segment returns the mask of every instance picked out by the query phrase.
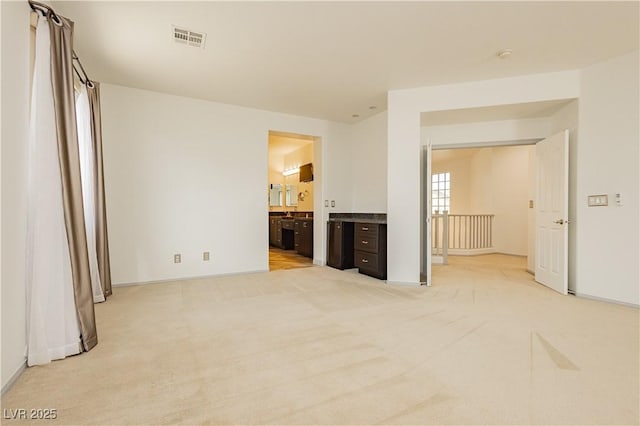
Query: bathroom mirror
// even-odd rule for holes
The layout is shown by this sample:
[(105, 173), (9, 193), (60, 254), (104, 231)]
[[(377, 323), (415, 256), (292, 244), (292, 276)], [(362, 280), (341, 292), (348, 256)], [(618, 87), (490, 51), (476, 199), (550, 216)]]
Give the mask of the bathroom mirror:
[(269, 206), (273, 207), (277, 207), (282, 206), (282, 184), (272, 184), (270, 185), (269, 194)]
[(286, 186), (285, 184), (286, 198), (286, 206), (297, 206), (298, 204), (298, 192), (297, 185), (295, 185), (287, 184)]

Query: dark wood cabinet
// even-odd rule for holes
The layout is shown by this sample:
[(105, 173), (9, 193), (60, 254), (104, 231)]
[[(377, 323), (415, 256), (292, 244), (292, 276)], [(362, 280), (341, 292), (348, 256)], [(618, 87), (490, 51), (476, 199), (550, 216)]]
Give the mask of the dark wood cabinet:
[(287, 250), (294, 248), (294, 239), (293, 220), (284, 220), (280, 217), (269, 217), (269, 244), (276, 247)]
[(383, 279), (387, 279), (387, 253), (386, 224), (370, 223), (354, 223), (354, 265), (359, 268), (359, 272), (376, 278)]
[(331, 221), (327, 221), (327, 265), (341, 270), (354, 268), (354, 222)]
[(313, 220), (309, 219), (296, 219), (294, 222), (294, 248), (298, 254), (307, 257), (313, 258)]
[(277, 221), (279, 221), (279, 219), (275, 217), (270, 217), (269, 220), (269, 244), (273, 246), (276, 246), (277, 242)]

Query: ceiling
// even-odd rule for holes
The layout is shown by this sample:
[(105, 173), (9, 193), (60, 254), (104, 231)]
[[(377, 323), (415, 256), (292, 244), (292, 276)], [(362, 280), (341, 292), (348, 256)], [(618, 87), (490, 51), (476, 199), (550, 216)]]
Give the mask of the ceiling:
[[(305, 2), (159, 2), (54, 1), (54, 9), (76, 22), (74, 46), (90, 76), (98, 81), (267, 110), (351, 123), (386, 109), (386, 93), (390, 90), (580, 68), (639, 48), (638, 2)], [(207, 34), (205, 48), (201, 49), (176, 43), (171, 38), (172, 24)], [(506, 48), (514, 50), (510, 59), (497, 59), (496, 52)]]

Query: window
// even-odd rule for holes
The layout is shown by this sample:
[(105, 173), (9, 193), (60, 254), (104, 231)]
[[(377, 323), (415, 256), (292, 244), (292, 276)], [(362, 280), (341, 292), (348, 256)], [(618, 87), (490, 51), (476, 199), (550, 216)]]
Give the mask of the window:
[(444, 211), (450, 211), (450, 175), (449, 171), (444, 173), (432, 174), (432, 214), (441, 213)]

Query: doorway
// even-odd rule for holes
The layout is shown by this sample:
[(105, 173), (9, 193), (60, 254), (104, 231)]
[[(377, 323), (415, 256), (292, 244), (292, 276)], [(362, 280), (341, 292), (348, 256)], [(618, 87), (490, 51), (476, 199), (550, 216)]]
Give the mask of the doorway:
[[(423, 237), (423, 261), (430, 273), (432, 264), (448, 265), (448, 255), (468, 256), (496, 254), (525, 257), (526, 271), (534, 274), (536, 281), (562, 294), (568, 294), (568, 154), (569, 132), (564, 130), (534, 144), (504, 144), (493, 147), (425, 150), (422, 193), (425, 200), (423, 211), (427, 224)], [(468, 263), (456, 258), (454, 265), (464, 265)], [(429, 282), (431, 277), (426, 275), (423, 280)]]
[(268, 191), (269, 270), (294, 269), (313, 265), (315, 196), (314, 169), (317, 137), (276, 131), (270, 131), (268, 138)]

